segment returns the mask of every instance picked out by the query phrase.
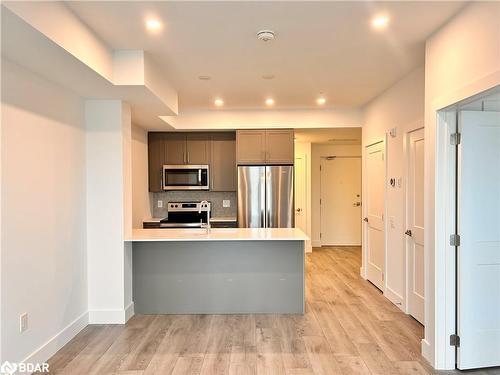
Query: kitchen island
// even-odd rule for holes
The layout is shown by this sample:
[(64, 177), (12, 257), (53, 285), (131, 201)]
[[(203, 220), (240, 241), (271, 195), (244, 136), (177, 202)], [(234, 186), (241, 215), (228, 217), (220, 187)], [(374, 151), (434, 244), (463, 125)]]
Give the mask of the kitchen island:
[(309, 238), (298, 228), (231, 228), (229, 229), (212, 229), (208, 232), (204, 229), (135, 229), (130, 240), (133, 244), (133, 298), (136, 313), (143, 314), (264, 313), (304, 313), (304, 243)]

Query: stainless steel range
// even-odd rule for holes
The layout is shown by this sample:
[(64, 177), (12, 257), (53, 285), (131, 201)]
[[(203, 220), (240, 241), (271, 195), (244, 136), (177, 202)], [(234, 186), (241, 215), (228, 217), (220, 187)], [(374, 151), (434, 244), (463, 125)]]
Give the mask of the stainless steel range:
[(144, 224), (144, 228), (200, 228), (207, 224), (208, 224), (211, 213), (211, 203), (206, 201), (200, 202), (169, 202), (167, 205), (167, 210), (168, 216), (157, 223), (152, 223)]

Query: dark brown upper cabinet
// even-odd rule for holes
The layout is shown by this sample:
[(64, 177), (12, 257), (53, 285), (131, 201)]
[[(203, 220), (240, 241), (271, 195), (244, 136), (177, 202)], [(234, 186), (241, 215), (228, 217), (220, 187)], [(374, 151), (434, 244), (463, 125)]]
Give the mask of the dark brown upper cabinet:
[(269, 164), (294, 164), (294, 131), (287, 129), (279, 130), (266, 130), (266, 162)]
[(283, 129), (263, 130), (260, 129), (256, 130), (237, 130), (237, 164), (294, 164), (294, 133), (293, 129)]
[(164, 133), (165, 135), (165, 164), (170, 164), (174, 165), (179, 164), (187, 164), (186, 151), (186, 135), (182, 133)]
[(210, 134), (206, 133), (186, 133), (186, 164), (209, 164), (210, 160)]
[(148, 132), (148, 159), (149, 191), (152, 192), (157, 192), (162, 191), (163, 165), (165, 162), (165, 156), (164, 133), (156, 132)]
[(210, 164), (210, 183), (212, 191), (236, 191), (236, 149), (235, 132), (219, 132), (201, 133), (197, 132), (189, 133), (151, 132), (148, 135), (149, 177), (149, 192), (162, 192), (163, 165), (170, 164), (176, 165), (189, 164)]
[(237, 130), (237, 160), (238, 164), (261, 164), (266, 162), (266, 130)]
[(166, 164), (209, 164), (209, 156), (210, 138), (208, 133), (165, 133)]
[(234, 132), (229, 133), (223, 132), (225, 133), (212, 133), (211, 148), (211, 191), (236, 191), (236, 136)]

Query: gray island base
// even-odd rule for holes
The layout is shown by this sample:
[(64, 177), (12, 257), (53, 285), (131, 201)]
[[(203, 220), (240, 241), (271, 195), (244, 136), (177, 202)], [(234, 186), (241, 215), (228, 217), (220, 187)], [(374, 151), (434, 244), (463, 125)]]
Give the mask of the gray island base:
[(255, 313), (281, 313), (304, 314), (304, 240), (254, 240), (164, 241), (141, 241), (140, 239), (133, 242), (133, 297), (136, 314), (222, 314)]

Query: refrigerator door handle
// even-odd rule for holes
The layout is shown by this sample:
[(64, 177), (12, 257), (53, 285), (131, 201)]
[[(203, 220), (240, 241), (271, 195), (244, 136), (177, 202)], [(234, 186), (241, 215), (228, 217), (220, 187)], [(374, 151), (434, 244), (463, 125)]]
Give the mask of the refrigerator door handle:
[(264, 166), (261, 171), (260, 181), (261, 205), (261, 228), (266, 228), (267, 226), (267, 210), (266, 205), (267, 207), (266, 196), (266, 169)]

